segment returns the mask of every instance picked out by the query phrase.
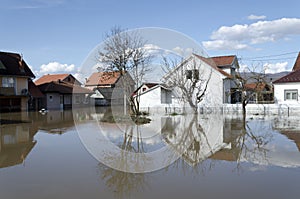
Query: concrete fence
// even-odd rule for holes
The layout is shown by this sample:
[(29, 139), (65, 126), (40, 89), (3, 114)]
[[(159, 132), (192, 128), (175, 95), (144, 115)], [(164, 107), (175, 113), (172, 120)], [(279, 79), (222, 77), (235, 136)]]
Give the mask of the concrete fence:
[[(300, 115), (300, 106), (298, 105), (273, 104), (248, 104), (246, 107), (247, 115), (264, 115), (268, 116), (272, 115), (287, 116), (295, 116)], [(242, 105), (240, 104), (225, 104), (221, 106), (199, 106), (199, 113), (202, 114), (211, 114), (215, 113), (220, 114), (242, 114)], [(193, 112), (191, 108), (189, 107), (169, 107), (165, 106), (167, 107), (142, 107), (141, 106), (140, 111), (146, 112), (152, 114), (174, 114), (191, 113)]]

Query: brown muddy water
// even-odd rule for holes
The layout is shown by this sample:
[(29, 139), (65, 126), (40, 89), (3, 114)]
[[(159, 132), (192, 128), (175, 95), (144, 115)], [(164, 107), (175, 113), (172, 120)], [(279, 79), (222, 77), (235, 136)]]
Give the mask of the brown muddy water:
[[(152, 120), (150, 124), (135, 126), (104, 123), (100, 121), (107, 114), (105, 109), (100, 108), (95, 112), (83, 109), (73, 115), (72, 111), (51, 111), (45, 114), (37, 113), (1, 113), (0, 118), (0, 199), (80, 199), (84, 198), (88, 199), (133, 198), (141, 199), (166, 198), (178, 199), (185, 198), (252, 198), (281, 198), (298, 199), (300, 194), (300, 125), (297, 117), (276, 117), (266, 118), (262, 116), (253, 117), (249, 116), (245, 125), (237, 116), (208, 115), (196, 117), (187, 116), (149, 115)], [(151, 154), (165, 147), (173, 151), (179, 157), (161, 166), (165, 153), (157, 153), (153, 159), (142, 159), (137, 163), (132, 163), (137, 159), (127, 159), (121, 151), (129, 151), (135, 154)], [(107, 142), (113, 143), (119, 149), (109, 153), (105, 147)], [(129, 173), (118, 170), (134, 170), (140, 173)], [(95, 147), (87, 146), (90, 138)], [(94, 136), (91, 131), (98, 131)], [(107, 165), (114, 164), (113, 169)], [(103, 137), (96, 137), (99, 133)], [(148, 172), (141, 173), (143, 169)]]

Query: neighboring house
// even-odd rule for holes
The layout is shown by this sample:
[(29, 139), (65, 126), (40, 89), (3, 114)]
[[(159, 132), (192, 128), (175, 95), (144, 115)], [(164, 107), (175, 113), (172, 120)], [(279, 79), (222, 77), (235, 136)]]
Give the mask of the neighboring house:
[[(143, 83), (134, 93), (134, 97), (136, 98), (138, 97), (137, 101), (139, 102), (140, 107), (170, 107), (174, 106), (174, 101), (172, 105), (172, 90), (165, 85), (157, 83)], [(178, 105), (178, 104), (179, 103), (175, 104)]]
[[(127, 72), (123, 74), (120, 73), (122, 72), (95, 72), (86, 80), (85, 87), (93, 91), (98, 91), (99, 93), (99, 97), (95, 98), (97, 105), (97, 99), (101, 100), (100, 104), (105, 105), (120, 105), (124, 104), (124, 90), (126, 94), (127, 93), (131, 93), (134, 91), (134, 87), (135, 83), (132, 78)], [(101, 97), (103, 96), (104, 98)]]
[(273, 82), (274, 88), (274, 92), (275, 102), (279, 104), (295, 104), (300, 105), (300, 99), (299, 95), (300, 89), (300, 53), (299, 53), (293, 68), (292, 72), (285, 76)]
[(78, 85), (83, 85), (71, 74), (46, 74), (48, 75), (44, 75), (34, 82), (36, 86), (37, 85), (38, 86), (45, 83), (49, 83), (53, 81), (61, 81), (66, 83)]
[[(196, 78), (208, 80), (206, 93), (204, 98), (200, 105), (205, 106), (216, 107), (221, 105), (224, 103), (237, 103), (237, 96), (233, 95), (233, 91), (237, 89), (235, 81), (236, 71), (239, 67), (237, 57), (233, 55), (229, 56), (222, 56), (207, 58), (194, 54), (177, 66), (174, 70), (167, 74), (164, 78), (166, 85), (170, 85), (170, 81), (175, 77), (178, 78), (186, 78), (184, 79)], [(177, 99), (173, 98), (172, 100), (182, 101), (180, 99), (181, 95), (177, 88), (172, 88), (176, 93)]]
[(271, 84), (267, 84), (267, 83), (262, 82), (260, 83), (253, 83), (245, 84), (246, 89), (247, 91), (245, 92), (249, 93), (249, 97), (251, 93), (253, 94), (250, 99), (249, 102), (249, 103), (262, 104), (270, 103), (274, 103), (274, 99), (273, 92), (274, 94), (273, 87)]
[(63, 75), (57, 74), (59, 75), (47, 75), (43, 76), (35, 82), (40, 90), (45, 96), (42, 103), (43, 108), (50, 109), (67, 109), (72, 108), (73, 105), (82, 106), (89, 104), (89, 96), (94, 93), (90, 90), (80, 86), (80, 82), (74, 78), (71, 74), (61, 74)]
[(28, 105), (27, 103), (29, 99), (28, 84), (28, 80), (35, 78), (34, 74), (32, 72), (28, 66), (19, 54), (6, 52), (0, 52), (0, 111), (24, 111), (28, 110)]

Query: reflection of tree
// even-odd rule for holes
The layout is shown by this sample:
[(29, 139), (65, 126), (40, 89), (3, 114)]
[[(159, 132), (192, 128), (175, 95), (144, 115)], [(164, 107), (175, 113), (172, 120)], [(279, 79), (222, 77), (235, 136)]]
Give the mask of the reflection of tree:
[[(163, 137), (167, 143), (169, 145), (182, 155), (182, 160), (179, 160), (174, 163), (176, 167), (181, 166), (183, 170), (187, 165), (182, 162), (183, 160), (198, 171), (204, 171), (213, 167), (215, 159), (233, 161), (233, 160), (237, 162), (237, 169), (241, 169), (241, 162), (246, 161), (254, 163), (267, 163), (268, 159), (267, 155), (268, 149), (268, 144), (272, 139), (272, 134), (268, 129), (264, 122), (256, 121), (254, 126), (242, 120), (232, 120), (224, 122), (222, 117), (218, 120), (215, 115), (207, 115), (213, 119), (202, 120), (195, 116), (190, 120), (186, 115), (184, 121), (179, 124), (175, 122), (175, 118), (170, 124), (166, 123), (162, 130)], [(220, 126), (220, 128), (213, 127), (216, 124)], [(217, 122), (214, 124), (210, 124), (214, 120)], [(173, 125), (173, 128), (167, 127)], [(232, 126), (234, 128), (229, 128), (228, 126)], [(211, 135), (216, 136), (214, 139)], [(212, 127), (208, 127), (207, 125), (211, 125)], [(184, 126), (180, 130), (180, 126)]]
[(243, 124), (241, 129), (240, 134), (234, 142), (235, 143), (235, 147), (240, 149), (240, 153), (237, 160), (237, 169), (241, 169), (241, 165), (240, 162), (244, 160), (246, 160), (250, 161), (254, 163), (267, 163), (268, 161), (267, 153), (268, 151), (267, 145), (272, 139), (272, 133), (268, 131), (267, 127), (264, 127), (262, 122), (256, 122), (256, 126), (255, 126), (257, 131), (254, 131), (253, 127), (250, 127), (249, 123), (243, 120)]
[[(136, 125), (126, 125), (126, 129), (124, 134), (123, 139), (117, 146), (122, 150), (118, 151), (121, 153), (116, 156), (110, 155), (110, 158), (117, 160), (119, 168), (124, 171), (119, 171), (101, 164), (99, 166), (102, 176), (101, 175), (102, 180), (105, 180), (106, 186), (111, 189), (115, 194), (117, 198), (130, 198), (136, 193), (144, 189), (147, 181), (144, 173), (135, 173), (123, 172), (133, 165), (137, 171), (142, 171), (145, 164), (150, 164), (148, 158), (143, 154), (145, 153), (143, 141), (140, 128)], [(131, 152), (130, 154), (127, 152)]]
[(106, 186), (114, 192), (116, 197), (119, 198), (132, 198), (133, 195), (145, 189), (148, 181), (146, 177), (147, 174), (136, 174), (125, 172), (119, 171), (108, 167), (102, 164), (99, 164), (99, 168), (101, 171), (101, 177), (105, 182)]
[[(191, 119), (186, 116), (183, 117), (183, 121), (179, 122), (175, 120), (171, 124), (169, 119), (169, 123), (164, 124), (166, 125), (162, 129), (162, 134), (165, 141), (169, 145), (182, 155), (183, 159), (193, 166), (200, 162), (206, 154), (201, 154), (201, 152), (206, 153), (213, 153), (213, 149), (210, 142), (207, 137), (207, 135), (198, 120), (198, 117), (195, 113)], [(173, 126), (171, 128), (166, 126)]]

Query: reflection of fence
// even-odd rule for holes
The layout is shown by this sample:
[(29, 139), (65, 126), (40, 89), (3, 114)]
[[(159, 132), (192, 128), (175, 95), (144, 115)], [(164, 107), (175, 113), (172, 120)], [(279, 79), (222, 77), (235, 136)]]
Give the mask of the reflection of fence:
[[(300, 105), (296, 105), (274, 104), (248, 104), (246, 107), (247, 114), (252, 115), (274, 115), (291, 116), (300, 115)], [(202, 114), (207, 114), (216, 113), (221, 114), (241, 114), (242, 112), (242, 105), (240, 104), (224, 104), (223, 106), (219, 106), (211, 107), (203, 106), (199, 107), (199, 113)], [(144, 112), (152, 113), (171, 114), (191, 113), (193, 112), (191, 108), (185, 107), (142, 107), (140, 110)]]

